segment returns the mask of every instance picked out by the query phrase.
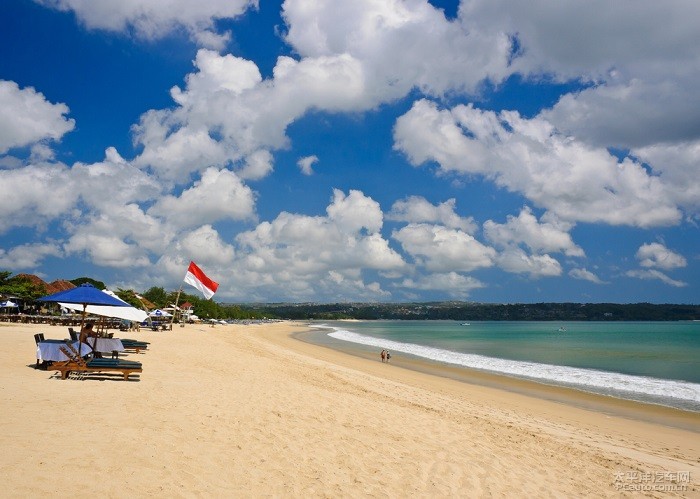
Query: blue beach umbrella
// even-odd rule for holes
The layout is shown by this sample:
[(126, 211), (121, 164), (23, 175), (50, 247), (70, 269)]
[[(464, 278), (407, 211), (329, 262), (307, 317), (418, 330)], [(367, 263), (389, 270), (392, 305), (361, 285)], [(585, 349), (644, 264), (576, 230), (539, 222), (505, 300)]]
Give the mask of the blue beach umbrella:
[(79, 304), (84, 306), (91, 305), (116, 306), (120, 307), (131, 306), (127, 303), (99, 290), (89, 283), (85, 283), (80, 286), (67, 290), (62, 291), (46, 296), (37, 299), (37, 301), (56, 302)]
[(85, 320), (87, 305), (93, 305), (123, 307), (129, 307), (129, 304), (111, 296), (105, 293), (88, 283), (85, 283), (78, 287), (62, 291), (46, 296), (37, 299), (37, 301), (78, 304), (83, 306), (81, 324), (80, 330), (82, 330)]

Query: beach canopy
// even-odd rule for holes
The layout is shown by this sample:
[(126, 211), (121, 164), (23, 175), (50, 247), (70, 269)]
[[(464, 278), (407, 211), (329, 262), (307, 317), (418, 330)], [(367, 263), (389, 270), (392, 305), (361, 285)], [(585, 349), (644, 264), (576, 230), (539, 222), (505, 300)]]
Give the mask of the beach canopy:
[[(90, 305), (98, 305), (110, 307), (130, 307), (129, 304), (121, 300), (101, 291), (89, 283), (85, 283), (80, 286), (42, 297), (37, 299), (37, 301), (50, 302), (54, 302), (64, 304), (78, 304), (82, 306), (82, 315), (80, 329), (82, 331), (87, 313), (87, 307)], [(81, 350), (79, 346), (79, 354), (81, 354)]]
[(5, 300), (7, 301), (0, 302), (0, 308), (14, 308), (19, 306), (15, 303), (9, 300)]
[[(100, 291), (121, 302), (127, 306), (86, 305), (85, 312), (90, 314), (108, 317), (112, 317), (137, 322), (143, 322), (148, 316), (147, 312), (134, 307), (120, 299), (116, 294), (108, 290)], [(61, 307), (72, 310), (82, 311), (82, 306), (79, 304), (62, 302), (58, 302)]]

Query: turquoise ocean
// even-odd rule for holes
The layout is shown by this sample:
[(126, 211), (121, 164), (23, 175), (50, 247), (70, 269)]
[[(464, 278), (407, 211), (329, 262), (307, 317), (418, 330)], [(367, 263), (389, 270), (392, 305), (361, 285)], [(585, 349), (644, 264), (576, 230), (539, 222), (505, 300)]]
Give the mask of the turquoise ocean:
[(413, 357), (454, 366), (478, 370), (625, 399), (657, 404), (693, 411), (700, 412), (700, 322), (500, 322), (408, 321), (344, 321), (313, 324), (323, 343), (341, 348), (344, 342), (353, 343), (355, 348), (377, 351), (387, 348), (394, 355)]

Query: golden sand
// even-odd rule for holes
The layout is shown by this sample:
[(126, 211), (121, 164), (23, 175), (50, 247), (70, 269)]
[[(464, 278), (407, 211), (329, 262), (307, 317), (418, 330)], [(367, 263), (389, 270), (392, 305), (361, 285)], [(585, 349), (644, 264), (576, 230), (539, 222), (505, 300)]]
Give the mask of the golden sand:
[[(58, 379), (52, 371), (35, 370), (34, 333), (42, 331), (47, 338), (63, 338), (68, 332), (60, 326), (0, 324), (0, 474), (3, 498), (57, 494), (78, 497), (220, 497), (301, 496), (347, 497), (368, 496), (557, 497), (638, 495), (700, 497), (700, 416), (640, 405), (617, 411), (576, 407), (560, 396), (556, 400), (454, 380), (348, 355), (293, 339), (289, 334), (305, 330), (304, 324), (278, 323), (274, 324), (218, 326), (191, 325), (166, 332), (121, 333), (127, 336), (152, 342), (148, 352), (125, 357), (143, 362), (143, 373), (127, 383), (118, 376), (91, 375), (83, 381)], [(575, 392), (567, 391), (569, 399), (583, 398)]]

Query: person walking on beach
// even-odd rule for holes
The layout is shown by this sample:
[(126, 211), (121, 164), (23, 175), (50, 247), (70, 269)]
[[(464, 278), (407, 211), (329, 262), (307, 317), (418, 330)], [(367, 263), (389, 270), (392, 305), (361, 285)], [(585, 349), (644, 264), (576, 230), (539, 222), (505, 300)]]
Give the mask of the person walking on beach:
[(386, 354), (386, 363), (390, 363), (389, 362), (391, 358), (391, 355), (387, 349)]
[(384, 363), (386, 362), (386, 356), (387, 352), (384, 348), (381, 352), (381, 362)]

